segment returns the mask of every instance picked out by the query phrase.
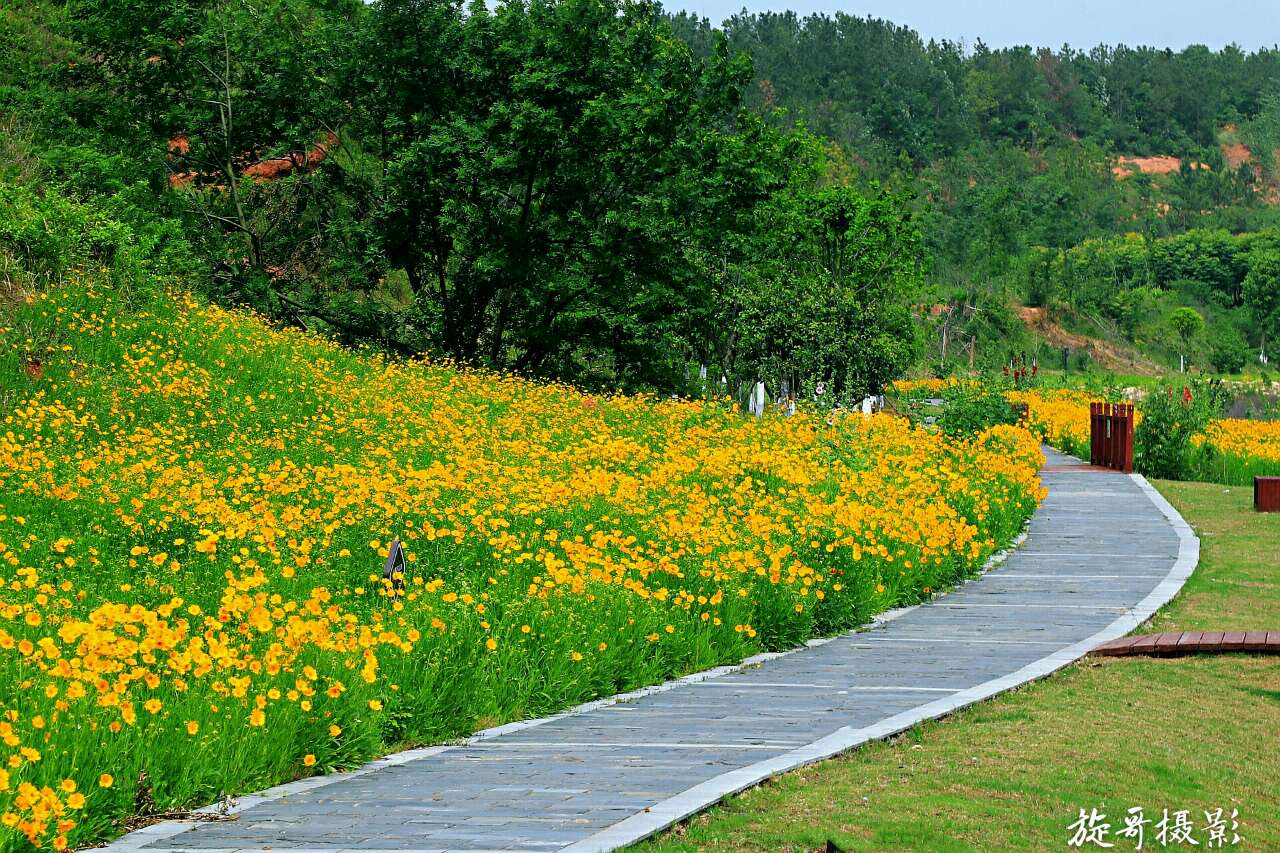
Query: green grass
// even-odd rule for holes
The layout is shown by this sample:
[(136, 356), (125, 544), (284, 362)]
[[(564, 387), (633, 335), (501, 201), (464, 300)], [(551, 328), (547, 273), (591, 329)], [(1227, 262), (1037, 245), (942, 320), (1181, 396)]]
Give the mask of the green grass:
[(1232, 453), (1220, 453), (1207, 460), (1198, 460), (1193, 464), (1194, 479), (1210, 482), (1251, 488), (1253, 479), (1258, 476), (1273, 476), (1280, 475), (1280, 460), (1276, 460), (1253, 456), (1242, 456)]
[[(1155, 824), (1164, 809), (1190, 809), (1193, 823), (1202, 828), (1205, 809), (1239, 809), (1241, 850), (1278, 850), (1280, 841), (1280, 659), (1236, 654), (1169, 659), (1086, 660), (1052, 677), (835, 760), (792, 773), (742, 795), (638, 848), (645, 851), (821, 850), (830, 842), (845, 850), (1064, 850), (1081, 807), (1106, 812), (1115, 832), (1126, 809), (1140, 805)], [(1158, 486), (1202, 536), (1202, 562), (1179, 596), (1155, 617), (1149, 630), (1280, 629), (1280, 516), (1253, 513), (1250, 490), (1210, 484), (1160, 482)], [(1116, 850), (1134, 850), (1133, 840), (1112, 837)], [(1162, 849), (1151, 834), (1143, 849)]]

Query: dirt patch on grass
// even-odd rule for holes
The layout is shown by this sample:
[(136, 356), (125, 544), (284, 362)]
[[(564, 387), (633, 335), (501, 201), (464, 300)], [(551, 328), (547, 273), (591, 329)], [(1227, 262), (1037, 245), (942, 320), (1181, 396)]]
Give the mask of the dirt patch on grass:
[(1148, 376), (1160, 375), (1163, 371), (1154, 363), (1131, 348), (1104, 340), (1070, 332), (1047, 316), (1042, 308), (1018, 307), (1017, 314), (1030, 330), (1040, 336), (1052, 347), (1059, 348), (1067, 347), (1074, 351), (1087, 351), (1094, 364), (1105, 370)]
[(1221, 146), (1222, 153), (1225, 161), (1228, 168), (1234, 170), (1245, 164), (1250, 163), (1252, 159), (1252, 153), (1250, 149), (1242, 143), (1236, 143), (1234, 144), (1225, 144)]
[[(1136, 173), (1160, 175), (1175, 173), (1181, 169), (1182, 161), (1176, 157), (1164, 155), (1146, 157), (1131, 157), (1121, 156), (1111, 171), (1118, 177), (1126, 177)], [(1192, 162), (1191, 167), (1197, 169), (1210, 169), (1207, 164), (1199, 162)]]

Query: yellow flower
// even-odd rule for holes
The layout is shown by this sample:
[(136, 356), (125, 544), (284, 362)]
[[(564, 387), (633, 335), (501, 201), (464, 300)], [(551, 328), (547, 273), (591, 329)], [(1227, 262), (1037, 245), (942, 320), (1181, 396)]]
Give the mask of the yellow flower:
[(314, 754), (307, 754), (303, 759), (303, 764), (308, 767), (313, 766), (316, 762), (316, 758)]
[(113, 776), (107, 773), (102, 773), (98, 779), (98, 783), (101, 788), (111, 788), (114, 782)]
[[(422, 360), (394, 362), (167, 291), (134, 306), (80, 274), (73, 282), (41, 289), (16, 309), (39, 315), (42, 334), (66, 347), (67, 371), (9, 406), (0, 436), (0, 493), (29, 495), (39, 505), (67, 507), (33, 520), (0, 514), (0, 671), (22, 671), (24, 712), (0, 710), (4, 770), (55, 790), (85, 742), (136, 753), (154, 747), (136, 712), (171, 713), (168, 696), (190, 700), (200, 722), (173, 717), (190, 753), (257, 740), (271, 710), (274, 732), (288, 724), (338, 738), (368, 688), (350, 692), (336, 677), (410, 693), (447, 671), (451, 651), (475, 643), (504, 652), (504, 678), (532, 678), (539, 657), (566, 655), (577, 665), (595, 647), (603, 677), (626, 682), (644, 674), (637, 656), (609, 652), (662, 641), (676, 667), (703, 655), (744, 651), (762, 636), (791, 636), (799, 624), (838, 625), (887, 576), (908, 596), (979, 565), (1041, 500), (1039, 431), (1076, 435), (1088, 403), (1048, 393), (1030, 406), (1029, 429), (1005, 426), (959, 441), (893, 417), (797, 412), (794, 417), (743, 418), (731, 402), (586, 395), (570, 387)], [(1220, 447), (1271, 447), (1270, 434), (1225, 423), (1202, 438)], [(411, 567), (392, 596), (380, 573), (392, 537), (401, 540)], [(47, 848), (61, 838), (89, 839), (90, 828), (61, 827), (51, 812), (30, 844)], [(74, 516), (97, 518), (94, 540), (81, 541), (56, 525)], [(27, 350), (25, 322), (0, 328), (0, 350)], [(103, 796), (102, 826), (129, 803)], [(225, 713), (248, 724), (203, 726), (202, 717)], [(366, 699), (370, 713), (384, 710), (383, 699)], [(958, 383), (937, 381), (921, 387), (941, 391)]]

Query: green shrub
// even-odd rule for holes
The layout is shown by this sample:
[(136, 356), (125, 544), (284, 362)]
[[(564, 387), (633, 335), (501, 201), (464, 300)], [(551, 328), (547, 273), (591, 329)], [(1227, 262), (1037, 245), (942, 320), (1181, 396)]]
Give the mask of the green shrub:
[(992, 378), (984, 378), (973, 384), (962, 383), (948, 389), (943, 395), (949, 402), (937, 422), (944, 433), (951, 436), (971, 436), (998, 424), (1016, 424), (1017, 418), (1006, 396), (1006, 383)]
[(100, 267), (131, 266), (131, 255), (132, 232), (125, 226), (100, 214), (95, 208), (75, 202), (55, 192), (38, 193), (29, 187), (12, 184), (0, 184), (0, 250), (13, 257), (32, 274), (39, 277), (58, 279), (74, 269), (92, 264)]
[(1243, 336), (1234, 327), (1222, 326), (1214, 333), (1211, 343), (1210, 362), (1216, 372), (1227, 374), (1239, 373), (1250, 359), (1251, 351)]
[(57, 187), (36, 188), (31, 185), (0, 181), (0, 255), (7, 257), (25, 279), (28, 286), (37, 287), (64, 280), (79, 269), (104, 273), (117, 285), (137, 287), (159, 275), (166, 275), (191, 269), (191, 248), (177, 219), (153, 215), (139, 204), (145, 200), (145, 186), (126, 187), (113, 196), (79, 200)]
[(1135, 432), (1135, 468), (1144, 475), (1164, 479), (1189, 479), (1192, 473), (1206, 462), (1203, 456), (1213, 452), (1210, 445), (1193, 446), (1192, 437), (1204, 432), (1210, 421), (1220, 413), (1222, 400), (1219, 385), (1197, 382), (1178, 390), (1169, 386), (1153, 390), (1140, 405), (1143, 417)]

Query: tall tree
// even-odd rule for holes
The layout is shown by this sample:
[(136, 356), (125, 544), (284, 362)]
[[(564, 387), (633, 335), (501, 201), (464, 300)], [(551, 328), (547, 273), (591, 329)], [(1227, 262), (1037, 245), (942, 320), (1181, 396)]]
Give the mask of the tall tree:
[[(582, 359), (605, 358), (618, 377), (669, 384), (689, 356), (690, 325), (707, 313), (710, 292), (684, 251), (713, 222), (733, 227), (726, 211), (768, 193), (769, 175), (753, 174), (727, 153), (749, 136), (734, 136), (740, 87), (749, 75), (750, 64), (730, 58), (722, 39), (705, 61), (676, 39), (653, 5), (626, 0), (507, 3), (490, 12), (478, 3), (465, 14), (455, 3), (384, 0), (370, 14), (364, 49), (380, 59), (381, 79), (361, 94), (360, 107), (385, 167), (382, 213), (385, 253), (392, 264), (405, 270), (415, 298), (418, 328), (432, 347), (459, 358), (540, 375), (563, 375), (586, 371)], [(406, 95), (406, 82), (425, 73), (435, 81), (429, 95)]]
[(763, 380), (775, 394), (821, 381), (837, 399), (854, 399), (879, 392), (885, 383), (905, 370), (917, 353), (918, 341), (909, 305), (924, 283), (920, 230), (904, 198), (873, 186), (867, 191), (829, 180), (830, 172), (815, 141), (795, 153), (809, 168), (794, 171), (790, 187), (759, 207), (755, 237), (737, 264), (730, 265), (719, 289), (720, 316), (715, 326), (720, 332), (714, 362), (735, 389)]
[(1267, 359), (1267, 343), (1280, 336), (1280, 250), (1258, 247), (1249, 256), (1249, 270), (1243, 285), (1243, 299), (1258, 326), (1261, 342), (1261, 357)]
[[(292, 238), (273, 251), (268, 245), (276, 232), (298, 226), (301, 200), (281, 196), (299, 190), (287, 182), (269, 190), (263, 177), (306, 174), (319, 157), (331, 154), (346, 113), (330, 74), (344, 64), (342, 54), (361, 4), (353, 0), (72, 0), (70, 10), (76, 35), (85, 43), (100, 85), (113, 92), (117, 123), (131, 123), (139, 137), (165, 141), (156, 158), (168, 167), (172, 186), (186, 190), (189, 203), (213, 232), (227, 235), (232, 249), (226, 268), (256, 271), (282, 267), (296, 241)], [(277, 157), (280, 162), (255, 170), (255, 163)]]
[(1170, 328), (1176, 336), (1179, 344), (1180, 372), (1185, 372), (1186, 366), (1186, 354), (1193, 340), (1202, 333), (1205, 327), (1205, 323), (1202, 315), (1194, 309), (1189, 307), (1182, 307), (1174, 310), (1169, 316), (1167, 321)]

